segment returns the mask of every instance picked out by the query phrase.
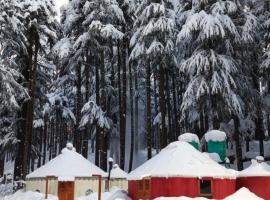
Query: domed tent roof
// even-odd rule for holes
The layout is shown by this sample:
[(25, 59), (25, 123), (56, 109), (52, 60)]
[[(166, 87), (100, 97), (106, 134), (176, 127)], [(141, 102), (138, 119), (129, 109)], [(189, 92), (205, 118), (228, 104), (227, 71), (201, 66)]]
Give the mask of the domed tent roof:
[(105, 177), (107, 176), (107, 173), (86, 159), (80, 154), (75, 151), (72, 145), (73, 144), (68, 144), (67, 147), (62, 150), (61, 154), (56, 157), (44, 165), (28, 175), (27, 176), (26, 178), (40, 178), (48, 176), (55, 176), (61, 179), (71, 178), (78, 177), (90, 177), (95, 174)]
[(139, 180), (145, 177), (199, 177), (206, 177), (225, 178), (236, 179), (237, 172), (233, 170), (227, 169), (214, 161), (208, 156), (200, 152), (194, 148), (190, 144), (181, 141), (177, 141), (170, 144), (154, 157), (146, 162), (142, 165), (133, 171), (128, 175), (128, 180)]
[(127, 176), (128, 174), (124, 171), (116, 164), (115, 164), (112, 169), (111, 172), (111, 178), (116, 178), (114, 179), (123, 178), (121, 179), (127, 178)]
[(251, 160), (252, 164), (247, 168), (242, 171), (239, 172), (239, 177), (262, 177), (269, 176), (270, 178), (270, 166), (265, 162), (263, 162), (264, 158), (259, 156), (259, 157), (256, 158), (256, 160)]

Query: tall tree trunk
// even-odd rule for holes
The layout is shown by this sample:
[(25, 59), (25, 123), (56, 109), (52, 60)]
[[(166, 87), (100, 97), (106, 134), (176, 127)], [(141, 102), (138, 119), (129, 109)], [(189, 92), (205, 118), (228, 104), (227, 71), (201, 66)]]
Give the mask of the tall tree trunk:
[(172, 89), (173, 93), (173, 110), (174, 116), (173, 131), (176, 135), (176, 136), (180, 135), (179, 122), (178, 113), (177, 100), (177, 96), (176, 92), (177, 92), (175, 80), (175, 70), (173, 70), (172, 75), (172, 83), (173, 91)]
[[(23, 154), (22, 167), (21, 175), (20, 177), (25, 180), (26, 175), (28, 172), (28, 168), (30, 160), (31, 149), (32, 145), (33, 125), (34, 113), (35, 95), (36, 81), (37, 59), (38, 52), (39, 48), (38, 44), (39, 40), (38, 36), (34, 27), (31, 27), (29, 31), (30, 45), (29, 43), (28, 54), (29, 58), (28, 59), (28, 65), (29, 69), (28, 73), (29, 73), (28, 77), (29, 87), (29, 93), (30, 99), (27, 103), (27, 105), (25, 127), (23, 127), (25, 136), (23, 141), (24, 145), (23, 152), (18, 152)], [(34, 52), (33, 50), (34, 47)]]
[(146, 80), (146, 96), (147, 94), (146, 107), (147, 117), (146, 121), (147, 125), (146, 129), (147, 147), (147, 158), (150, 159), (151, 159), (152, 155), (152, 120), (151, 97), (151, 64), (149, 59), (147, 63)]
[(170, 71), (166, 70), (165, 78), (166, 84), (166, 92), (167, 100), (166, 98), (167, 105), (168, 121), (168, 134), (169, 138), (168, 138), (170, 142), (171, 142), (175, 141), (176, 137), (175, 134), (176, 133), (172, 131), (172, 124), (171, 105), (170, 94), (169, 77), (169, 72)]
[(43, 135), (44, 133), (43, 142), (43, 157), (42, 155), (43, 159), (42, 164), (44, 165), (46, 163), (47, 147), (47, 139), (48, 125), (47, 127), (48, 122), (48, 118), (47, 114), (45, 114), (44, 119), (44, 126)]
[[(91, 53), (89, 50), (87, 57), (87, 62), (86, 60), (87, 65), (85, 67), (85, 98), (85, 102), (87, 102), (89, 101), (90, 89), (90, 74), (91, 60), (92, 58)], [(82, 155), (86, 158), (88, 158), (88, 126), (86, 126), (86, 127), (83, 134)]]
[(139, 117), (139, 96), (138, 91), (139, 93), (138, 88), (138, 67), (136, 71), (135, 69), (134, 75), (135, 73), (135, 150), (136, 154), (138, 153), (139, 145), (139, 121), (138, 123)]
[(123, 43), (122, 57), (123, 59), (121, 63), (122, 65), (123, 74), (122, 81), (122, 94), (121, 96), (122, 98), (120, 106), (120, 165), (121, 169), (124, 169), (125, 167), (125, 148), (126, 130), (126, 99), (127, 93), (126, 89), (127, 85), (127, 80), (126, 73), (127, 65), (126, 67), (127, 61), (127, 45), (125, 40)]
[[(105, 79), (105, 71), (104, 52), (105, 51), (101, 50), (100, 55), (100, 63), (101, 81), (101, 107), (103, 111), (106, 111), (106, 99), (105, 88), (106, 84)], [(102, 128), (100, 134), (100, 167), (105, 171), (107, 171), (107, 151), (106, 147), (107, 147), (105, 139), (106, 135), (106, 129), (104, 128)]]
[[(100, 166), (100, 135), (101, 130), (98, 124), (96, 124), (96, 128), (95, 145), (95, 164), (98, 166)], [(99, 59), (95, 59), (95, 75), (96, 81), (95, 85), (96, 91), (96, 103), (99, 107), (100, 103), (100, 87), (99, 70), (99, 62), (97, 60)]]
[(82, 79), (81, 66), (82, 65), (78, 64), (76, 66), (76, 101), (76, 121), (75, 130), (74, 141), (74, 145), (76, 149), (77, 152), (81, 153), (81, 132), (79, 128), (81, 119), (82, 100), (82, 93), (81, 89), (82, 85)]
[(129, 172), (132, 171), (133, 165), (134, 146), (134, 138), (135, 140), (134, 133), (134, 102), (133, 97), (134, 99), (133, 86), (133, 82), (132, 78), (133, 76), (131, 64), (129, 64), (129, 81), (130, 103), (130, 122), (131, 124), (130, 129), (131, 133), (130, 142), (130, 151), (129, 168)]
[(161, 126), (160, 135), (161, 147), (162, 149), (166, 147), (167, 146), (167, 142), (168, 136), (167, 138), (166, 121), (166, 110), (165, 93), (165, 79), (164, 77), (165, 71), (163, 67), (163, 66), (160, 65), (159, 68), (159, 107), (161, 115)]
[[(158, 102), (157, 87), (157, 78), (158, 80), (157, 76), (158, 78), (157, 72), (154, 72), (154, 95), (155, 115), (156, 117), (159, 113), (158, 106)], [(155, 135), (155, 145), (156, 145), (155, 147), (157, 151), (158, 154), (159, 150), (160, 148), (161, 150), (161, 147), (159, 133), (159, 128), (160, 127), (156, 126)]]
[(243, 170), (242, 153), (242, 146), (240, 140), (240, 133), (239, 129), (240, 123), (238, 116), (233, 115), (235, 116), (233, 116), (234, 121), (235, 131), (234, 136), (235, 142), (236, 158), (237, 169), (240, 171)]

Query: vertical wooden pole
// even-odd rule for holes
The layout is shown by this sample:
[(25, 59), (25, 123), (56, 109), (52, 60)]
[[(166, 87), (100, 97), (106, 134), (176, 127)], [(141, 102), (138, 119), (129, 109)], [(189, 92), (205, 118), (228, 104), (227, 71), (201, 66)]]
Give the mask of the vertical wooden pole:
[(94, 177), (98, 177), (99, 184), (98, 193), (98, 200), (101, 200), (101, 189), (102, 183), (101, 185), (102, 176), (100, 175), (91, 175)]
[(46, 177), (46, 182), (45, 195), (45, 199), (48, 199), (48, 185), (49, 177)]

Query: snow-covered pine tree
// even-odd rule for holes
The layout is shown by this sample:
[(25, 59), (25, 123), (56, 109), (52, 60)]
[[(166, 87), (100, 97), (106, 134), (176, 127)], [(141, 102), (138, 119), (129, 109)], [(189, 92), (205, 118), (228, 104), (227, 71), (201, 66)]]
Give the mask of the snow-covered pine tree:
[[(10, 32), (8, 34), (7, 38), (10, 38), (4, 48), (4, 52), (12, 52), (15, 59), (14, 63), (16, 63), (24, 78), (21, 81), (27, 89), (30, 97), (28, 101), (23, 102), (22, 108), (18, 114), (19, 118), (25, 120), (20, 120), (17, 133), (17, 137), (20, 141), (15, 164), (15, 178), (24, 178), (28, 171), (28, 166), (30, 159), (32, 133), (34, 116), (34, 108), (36, 89), (36, 80), (38, 72), (38, 66), (39, 54), (45, 46), (55, 41), (57, 25), (55, 17), (56, 13), (54, 10), (54, 5), (52, 1), (4, 1), (8, 8), (9, 3), (13, 2), (16, 9), (13, 7), (9, 15), (9, 19), (12, 19)], [(9, 54), (4, 54), (6, 58)], [(17, 27), (11, 27), (16, 25)]]
[(162, 148), (166, 146), (168, 141), (165, 118), (166, 118), (165, 84), (165, 74), (174, 58), (173, 54), (174, 48), (174, 35), (175, 29), (174, 12), (166, 6), (168, 5), (161, 1), (142, 1), (139, 6), (136, 13), (137, 17), (134, 24), (134, 29), (135, 31), (131, 40), (131, 45), (133, 49), (130, 56), (130, 60), (136, 60), (142, 66), (146, 68), (146, 82), (147, 104), (146, 102), (147, 123), (146, 134), (147, 140), (148, 158), (151, 158), (152, 144), (151, 137), (152, 139), (152, 128), (151, 89), (150, 91), (151, 83), (151, 75), (153, 72), (157, 74), (159, 81), (159, 111), (161, 114), (161, 121), (159, 141), (159, 148)]
[[(94, 0), (90, 1), (71, 1), (65, 11), (64, 22), (64, 31), (66, 36), (73, 46), (73, 51), (68, 62), (69, 71), (73, 71), (76, 75), (73, 83), (76, 87), (77, 94), (75, 102), (76, 102), (76, 114), (77, 124), (76, 126), (78, 130), (88, 124), (83, 122), (91, 115), (84, 108), (82, 116), (80, 106), (86, 103), (91, 104), (95, 102), (97, 107), (101, 107), (103, 113), (110, 114), (112, 109), (111, 104), (114, 100), (114, 89), (110, 85), (111, 81), (108, 76), (112, 69), (111, 68), (110, 59), (112, 59), (114, 54), (113, 47), (117, 41), (119, 41), (123, 38), (123, 34), (113, 25), (124, 21), (123, 14), (116, 1), (101, 1)], [(95, 135), (91, 137), (96, 139), (96, 160), (96, 164), (106, 169), (107, 165), (107, 155), (108, 141), (105, 127), (99, 127), (99, 124), (95, 123), (96, 124), (87, 123), (96, 126)], [(84, 85), (86, 90), (85, 101), (82, 101), (81, 92), (82, 85)], [(86, 131), (84, 135), (84, 141), (88, 140)], [(95, 87), (90, 87), (92, 81), (95, 81)], [(82, 72), (87, 75), (83, 81), (82, 77)], [(80, 121), (83, 126), (79, 126)], [(88, 122), (96, 122), (91, 120)]]

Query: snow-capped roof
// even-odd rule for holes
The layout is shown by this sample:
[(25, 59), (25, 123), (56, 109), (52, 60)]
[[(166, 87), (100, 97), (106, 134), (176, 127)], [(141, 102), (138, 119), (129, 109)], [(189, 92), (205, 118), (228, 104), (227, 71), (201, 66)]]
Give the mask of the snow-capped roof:
[[(251, 161), (251, 165), (247, 168), (242, 171), (239, 172), (239, 177), (258, 177), (269, 176), (270, 178), (270, 166), (265, 162), (261, 162), (259, 157), (258, 156), (257, 160), (253, 160)], [(258, 161), (259, 159), (259, 163)]]
[(185, 133), (181, 135), (178, 137), (179, 142), (180, 141), (189, 142), (194, 142), (199, 143), (199, 139), (198, 136), (192, 133)]
[(86, 159), (80, 154), (76, 152), (71, 144), (67, 144), (67, 147), (62, 150), (61, 154), (56, 157), (44, 165), (28, 175), (27, 174), (27, 178), (37, 178), (49, 176), (53, 176), (60, 177), (60, 179), (65, 179), (65, 177), (71, 178), (72, 177), (90, 177), (95, 174), (104, 176), (105, 178), (107, 175), (107, 173)]
[(118, 179), (116, 178), (127, 178), (127, 176), (128, 174), (124, 171), (116, 164), (115, 164), (112, 169), (111, 172), (111, 176), (112, 180), (114, 178)]
[(217, 153), (212, 153), (204, 152), (202, 153), (208, 156), (213, 160), (215, 160), (213, 161), (220, 163), (218, 162), (222, 162), (222, 160), (220, 158), (219, 154)]
[(231, 195), (224, 199), (225, 200), (263, 200), (263, 199), (257, 196), (249, 190), (248, 189), (243, 187), (243, 188), (240, 189), (235, 193)]
[(216, 130), (212, 130), (208, 132), (205, 135), (205, 139), (208, 143), (208, 141), (218, 142), (225, 141), (227, 136), (226, 137), (226, 133), (222, 131)]
[(205, 177), (226, 178), (235, 179), (237, 175), (237, 172), (233, 170), (227, 169), (214, 161), (207, 155), (204, 154), (197, 150), (188, 143), (180, 141), (177, 141), (170, 144), (154, 157), (146, 162), (142, 165), (133, 171), (128, 175), (128, 180), (138, 180), (142, 179), (146, 177), (199, 177), (197, 178)]

